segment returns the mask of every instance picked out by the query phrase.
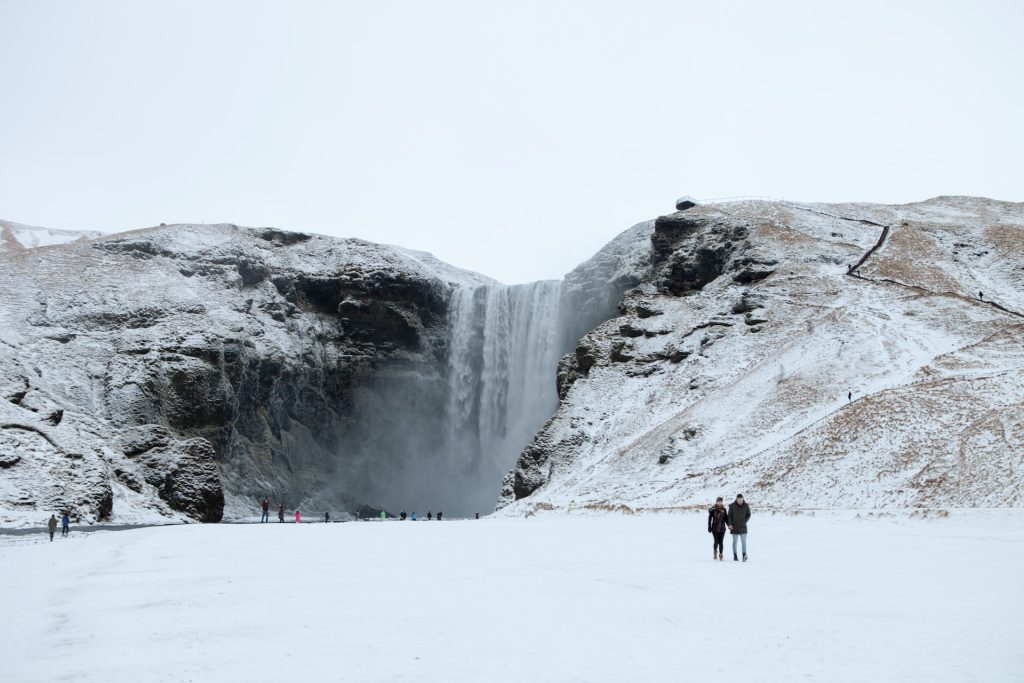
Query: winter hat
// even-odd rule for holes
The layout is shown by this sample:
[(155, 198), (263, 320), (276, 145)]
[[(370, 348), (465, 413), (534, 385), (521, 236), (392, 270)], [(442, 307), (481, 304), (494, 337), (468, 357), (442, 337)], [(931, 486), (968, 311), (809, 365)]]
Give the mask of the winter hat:
[(723, 501), (723, 497), (719, 496), (716, 500), (716, 502), (721, 502)]

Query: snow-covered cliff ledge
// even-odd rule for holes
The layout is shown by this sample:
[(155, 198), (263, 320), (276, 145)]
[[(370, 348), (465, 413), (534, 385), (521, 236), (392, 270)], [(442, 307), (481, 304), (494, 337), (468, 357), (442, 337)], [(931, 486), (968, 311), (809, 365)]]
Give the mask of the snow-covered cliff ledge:
[(0, 261), (0, 465), (0, 515), (7, 524), (37, 518), (40, 510), (68, 509), (83, 520), (220, 519), (226, 503), (248, 513), (259, 497), (346, 511), (368, 501), (359, 497), (387, 467), (376, 467), (373, 457), (388, 457), (386, 439), (368, 440), (367, 433), (393, 431), (404, 422), (403, 410), (416, 410), (420, 420), (432, 407), (422, 394), (445, 380), (448, 299), (453, 288), (493, 284), (488, 278), (447, 266), (430, 255), (361, 241), (224, 225), (176, 225), (122, 233), (90, 241), (7, 252)]
[(566, 507), (649, 509), (698, 505), (743, 491), (760, 505), (825, 507), (1021, 505), (1024, 500), (1024, 214), (1024, 205), (974, 198), (944, 197), (906, 206), (797, 204), (789, 202), (747, 202), (697, 207), (660, 218), (648, 231), (653, 255), (640, 284), (621, 301), (622, 315), (593, 329), (559, 365), (561, 407), (522, 455), (505, 482), (502, 501), (510, 515)]

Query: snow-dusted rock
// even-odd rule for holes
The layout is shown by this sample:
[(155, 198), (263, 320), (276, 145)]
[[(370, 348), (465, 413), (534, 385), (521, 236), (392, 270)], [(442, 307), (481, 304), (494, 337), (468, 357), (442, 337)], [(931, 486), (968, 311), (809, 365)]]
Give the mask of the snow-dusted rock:
[[(177, 225), (134, 231), (67, 245), (9, 251), (0, 258), (0, 394), (0, 517), (11, 524), (38, 520), (41, 513), (68, 508), (77, 519), (130, 522), (157, 519), (219, 520), (226, 505), (248, 513), (262, 497), (348, 510), (365, 501), (357, 497), (387, 449), (364, 437), (369, 432), (395, 432), (403, 417), (401, 406), (416, 404), (406, 379), (414, 376), (419, 384), (442, 383), (446, 360), (447, 306), (452, 287), (492, 284), (490, 279), (450, 267), (428, 254), (352, 240), (229, 225)], [(381, 395), (400, 396), (387, 404)]]
[(743, 491), (755, 505), (822, 507), (1022, 505), (1024, 473), (1024, 205), (975, 198), (945, 197), (903, 206), (798, 204), (787, 202), (747, 202), (695, 207), (658, 219), (648, 231), (651, 261), (621, 302), (621, 314), (585, 335), (558, 368), (560, 407), (505, 479), (501, 496), (510, 514), (569, 506), (651, 508), (699, 505)]

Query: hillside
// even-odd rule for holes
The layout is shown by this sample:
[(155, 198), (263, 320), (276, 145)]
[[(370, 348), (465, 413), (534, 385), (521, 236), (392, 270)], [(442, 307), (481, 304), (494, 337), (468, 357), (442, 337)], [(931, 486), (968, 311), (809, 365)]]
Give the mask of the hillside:
[(560, 406), (506, 478), (502, 501), (510, 515), (568, 507), (649, 509), (697, 506), (743, 491), (755, 506), (843, 508), (1021, 506), (1024, 499), (1024, 205), (975, 198), (943, 197), (903, 206), (747, 202), (697, 207), (660, 218), (633, 237), (651, 256), (640, 285), (625, 294), (620, 317), (605, 322), (585, 336), (559, 367)]
[(448, 266), (430, 255), (367, 242), (231, 225), (176, 225), (121, 233), (89, 241), (12, 251), (0, 257), (0, 515), (5, 524), (38, 523), (41, 514), (66, 508), (77, 521), (220, 520), (225, 513), (248, 514), (262, 497), (324, 509), (351, 510), (373, 501), (381, 478), (399, 481), (407, 452), (394, 450), (395, 425), (424, 397), (409, 387), (443, 386), (447, 335), (447, 302), (453, 288), (494, 285), (490, 279)]
[(60, 230), (24, 225), (0, 219), (0, 254), (7, 252), (19, 252), (43, 246), (48, 246), (88, 240), (100, 237), (104, 234), (96, 231), (82, 231)]

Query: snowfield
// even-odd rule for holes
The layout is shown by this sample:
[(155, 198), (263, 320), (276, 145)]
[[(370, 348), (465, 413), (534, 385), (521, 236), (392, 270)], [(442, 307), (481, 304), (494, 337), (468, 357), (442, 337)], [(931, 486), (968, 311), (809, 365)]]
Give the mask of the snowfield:
[(180, 526), (72, 535), (49, 543), (43, 535), (0, 536), (2, 679), (10, 682), (359, 681), (1011, 681), (1024, 679), (1024, 591), (1019, 580), (1024, 554), (1024, 510), (959, 510), (941, 518), (894, 512), (771, 514), (753, 504), (749, 564), (711, 561), (705, 513), (588, 516), (556, 514), (474, 521)]

